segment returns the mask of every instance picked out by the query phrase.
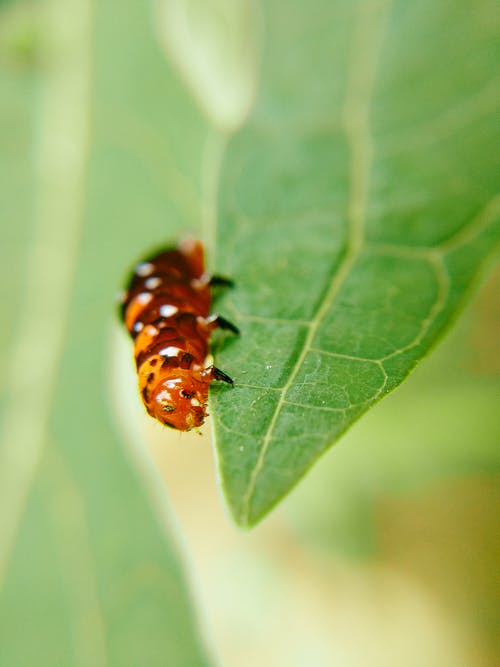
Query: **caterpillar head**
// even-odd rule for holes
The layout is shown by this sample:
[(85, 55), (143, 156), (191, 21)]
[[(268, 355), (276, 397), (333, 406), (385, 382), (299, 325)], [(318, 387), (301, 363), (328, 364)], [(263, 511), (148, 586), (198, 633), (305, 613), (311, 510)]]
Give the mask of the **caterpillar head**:
[(164, 376), (159, 384), (155, 387), (150, 399), (151, 414), (162, 423), (169, 427), (184, 431), (199, 427), (203, 424), (206, 413), (206, 406), (208, 395), (208, 383), (200, 381), (193, 377), (193, 373), (188, 369), (173, 368), (168, 376)]

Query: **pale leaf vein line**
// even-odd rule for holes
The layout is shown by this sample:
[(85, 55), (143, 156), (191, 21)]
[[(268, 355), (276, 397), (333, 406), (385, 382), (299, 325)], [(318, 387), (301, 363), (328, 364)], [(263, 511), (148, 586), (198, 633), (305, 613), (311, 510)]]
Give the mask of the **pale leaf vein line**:
[(475, 238), (492, 222), (500, 216), (500, 195), (498, 194), (489, 200), (469, 222), (462, 227), (453, 235), (448, 239), (440, 244), (438, 248), (441, 252), (446, 253), (452, 251)]

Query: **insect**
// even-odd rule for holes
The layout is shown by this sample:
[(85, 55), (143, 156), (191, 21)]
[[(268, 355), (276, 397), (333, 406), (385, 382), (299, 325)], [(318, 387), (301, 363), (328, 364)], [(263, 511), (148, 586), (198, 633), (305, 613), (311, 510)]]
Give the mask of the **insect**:
[(209, 276), (205, 271), (203, 246), (200, 241), (188, 237), (175, 248), (164, 250), (136, 265), (122, 300), (122, 318), (134, 341), (134, 352), (141, 396), (148, 413), (166, 426), (183, 431), (199, 427), (207, 415), (208, 388), (211, 381), (218, 379), (233, 386), (233, 379), (213, 365), (205, 366), (211, 332), (218, 328), (226, 329), (238, 334), (238, 329), (224, 318), (210, 313), (212, 286), (232, 286), (232, 281), (218, 276)]

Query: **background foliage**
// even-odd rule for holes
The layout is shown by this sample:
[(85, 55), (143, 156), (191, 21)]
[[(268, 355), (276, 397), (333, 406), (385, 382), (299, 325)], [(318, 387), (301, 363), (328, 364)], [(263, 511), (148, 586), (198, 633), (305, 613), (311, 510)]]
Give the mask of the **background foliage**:
[[(459, 658), (481, 665), (494, 664), (493, 527), (490, 520), (498, 431), (495, 415), (494, 282), (488, 283), (459, 331), (398, 391), (357, 424), (281, 508), (250, 536), (235, 532), (214, 496), (213, 463), (203, 439), (190, 440), (143, 423), (127, 346), (113, 329), (116, 292), (140, 253), (187, 230), (205, 238), (211, 267), (234, 276), (239, 286), (218, 305), (242, 327), (242, 339), (217, 343), (217, 362), (237, 379), (237, 389), (212, 393), (219, 477), (232, 515), (241, 524), (254, 524), (289, 490), (336, 436), (406, 375), (451, 319), (492, 247), (497, 231), (492, 115), (494, 106), (493, 3), (315, 2), (267, 3), (165, 0), (151, 7), (137, 1), (20, 0), (0, 3), (2, 242), (1, 396), (0, 503), (0, 664), (10, 665), (176, 665), (237, 664), (456, 665)], [(184, 581), (160, 468), (182, 524), (193, 584)], [(203, 620), (203, 642), (190, 598), (191, 585)], [(396, 624), (403, 642), (391, 644)], [(348, 627), (354, 617), (359, 638)]]

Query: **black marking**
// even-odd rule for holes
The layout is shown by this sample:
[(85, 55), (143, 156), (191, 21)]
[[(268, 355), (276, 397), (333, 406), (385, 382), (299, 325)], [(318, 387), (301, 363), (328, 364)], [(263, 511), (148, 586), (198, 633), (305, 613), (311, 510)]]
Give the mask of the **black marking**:
[(167, 426), (173, 429), (176, 429), (176, 427), (171, 423), (166, 420), (164, 420), (163, 423)]
[(165, 356), (163, 361), (161, 365), (161, 368), (165, 368), (167, 366), (174, 368), (179, 367), (179, 361), (177, 356)]
[(155, 377), (155, 373), (153, 372), (152, 372), (148, 375), (147, 380), (148, 385), (151, 381), (152, 383)]
[(158, 358), (153, 358), (150, 362), (150, 366), (153, 367), (155, 367), (156, 366), (158, 362)]
[(194, 360), (194, 356), (191, 354), (187, 352), (183, 352), (180, 358), (179, 366), (184, 369), (188, 369), (191, 365)]
[(141, 392), (145, 402), (148, 402), (148, 389), (147, 385), (145, 385)]
[(189, 399), (194, 397), (196, 392), (192, 391), (189, 391), (181, 390), (180, 393), (181, 396), (185, 398)]

